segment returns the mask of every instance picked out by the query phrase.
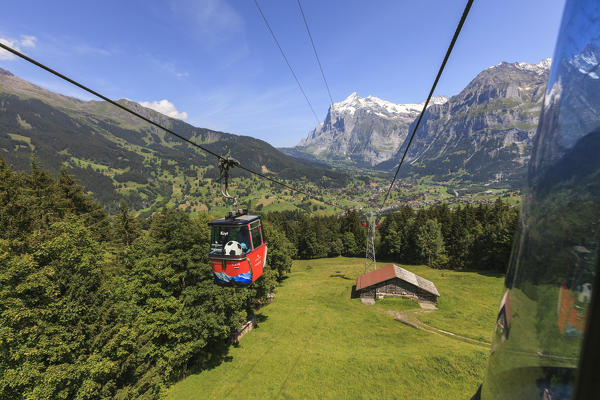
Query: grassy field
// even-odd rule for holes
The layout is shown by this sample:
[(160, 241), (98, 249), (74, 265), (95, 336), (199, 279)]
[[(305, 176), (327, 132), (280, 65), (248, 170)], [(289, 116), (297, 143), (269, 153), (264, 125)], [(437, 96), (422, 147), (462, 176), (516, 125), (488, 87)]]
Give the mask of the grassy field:
[[(167, 395), (169, 399), (279, 398), (294, 399), (348, 398), (469, 399), (481, 381), (485, 369), (488, 352), (486, 347), (415, 329), (395, 321), (388, 310), (409, 312), (419, 305), (405, 299), (380, 301), (374, 306), (364, 306), (359, 299), (350, 299), (351, 289), (357, 276), (362, 273), (363, 259), (336, 258), (294, 262), (292, 275), (278, 288), (274, 302), (260, 310), (258, 327), (243, 338), (238, 347), (232, 347), (222, 363), (216, 367), (188, 377), (169, 389)], [(431, 326), (477, 338), (490, 339), (494, 325), (496, 309), (502, 293), (502, 278), (471, 273), (433, 270), (423, 266), (408, 266), (407, 268), (433, 281), (441, 294), (440, 309), (429, 314), (415, 314)]]

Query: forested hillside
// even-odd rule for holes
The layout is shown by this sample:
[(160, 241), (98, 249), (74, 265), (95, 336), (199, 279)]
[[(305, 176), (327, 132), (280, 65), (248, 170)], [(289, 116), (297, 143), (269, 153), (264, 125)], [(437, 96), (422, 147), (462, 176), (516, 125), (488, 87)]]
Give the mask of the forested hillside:
[[(115, 212), (123, 199), (135, 210), (155, 210), (164, 202), (198, 211), (203, 210), (195, 202), (215, 206), (217, 202), (206, 186), (218, 177), (217, 162), (215, 158), (114, 106), (104, 101), (83, 101), (51, 92), (17, 77), (0, 67), (0, 154), (16, 169), (29, 171), (30, 158), (35, 155), (46, 168), (57, 174), (63, 164), (108, 211)], [(321, 164), (287, 156), (263, 140), (195, 127), (183, 121), (168, 117), (131, 101), (123, 99), (118, 102), (218, 154), (230, 154), (247, 167), (259, 172), (285, 180), (293, 180), (299, 184), (315, 184), (321, 187), (344, 187), (348, 181), (348, 175)], [(245, 172), (237, 169), (232, 176), (250, 176)], [(216, 183), (212, 188), (218, 191)]]
[(229, 337), (266, 298), (291, 265), (289, 242), (272, 226), (264, 226), (271, 247), (268, 257), (268, 268), (261, 279), (249, 289), (239, 290), (214, 286), (211, 270), (207, 262), (208, 242), (207, 213), (192, 217), (186, 213), (168, 208), (161, 209), (148, 219), (139, 221), (131, 216), (124, 203), (118, 216), (109, 219), (99, 205), (83, 192), (81, 187), (63, 170), (56, 180), (33, 163), (31, 174), (12, 171), (4, 161), (0, 161), (0, 399), (93, 399), (158, 398), (165, 385), (185, 376), (189, 368), (205, 368), (220, 362)]

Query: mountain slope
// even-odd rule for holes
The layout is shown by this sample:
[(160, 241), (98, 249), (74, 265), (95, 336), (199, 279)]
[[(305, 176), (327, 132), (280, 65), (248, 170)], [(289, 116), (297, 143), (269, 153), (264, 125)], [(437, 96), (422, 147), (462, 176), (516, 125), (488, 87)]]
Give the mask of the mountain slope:
[[(503, 182), (511, 185), (517, 182), (524, 174), (538, 120), (551, 62), (549, 58), (537, 64), (503, 62), (481, 72), (457, 95), (449, 99), (444, 97), (434, 98), (425, 113), (402, 172), (418, 176), (430, 175), (439, 180), (456, 179), (478, 183)], [(414, 129), (415, 120), (422, 108), (422, 104), (395, 104), (370, 96), (364, 99), (354, 93), (342, 102), (333, 104), (325, 120), (293, 149), (283, 149), (286, 153), (311, 159), (320, 159), (329, 162), (371, 167), (386, 171), (394, 170), (405, 149), (408, 133)]]
[[(418, 115), (424, 104), (396, 104), (371, 96), (364, 98), (359, 97), (357, 93), (353, 93), (343, 101), (331, 105), (324, 122), (311, 131), (293, 150), (327, 160), (350, 160), (360, 165), (371, 166), (386, 160), (393, 156), (408, 134), (408, 128), (410, 124)], [(448, 100), (444, 97), (435, 97), (430, 104), (442, 104)], [(293, 154), (291, 149), (286, 149), (287, 154)]]
[[(120, 199), (125, 199), (135, 208), (145, 208), (158, 201), (169, 200), (175, 190), (173, 180), (188, 181), (187, 188), (202, 177), (216, 178), (216, 159), (168, 134), (103, 101), (84, 101), (50, 92), (0, 69), (0, 155), (17, 169), (28, 170), (32, 154), (48, 169), (57, 171), (63, 163), (103, 203), (114, 209)], [(195, 127), (180, 120), (170, 118), (128, 100), (118, 100), (143, 115), (197, 142), (219, 154), (230, 154), (249, 168), (284, 179), (304, 179), (342, 186), (347, 176), (326, 166), (288, 156), (261, 140)]]
[[(525, 172), (538, 120), (551, 62), (547, 59), (535, 65), (524, 63), (502, 63), (484, 70), (471, 81), (464, 90), (444, 104), (431, 107), (426, 111), (407, 156), (403, 174), (433, 175), (440, 179), (455, 177), (477, 182), (518, 182)], [(379, 165), (380, 169), (394, 169), (406, 147), (405, 142), (392, 159)]]

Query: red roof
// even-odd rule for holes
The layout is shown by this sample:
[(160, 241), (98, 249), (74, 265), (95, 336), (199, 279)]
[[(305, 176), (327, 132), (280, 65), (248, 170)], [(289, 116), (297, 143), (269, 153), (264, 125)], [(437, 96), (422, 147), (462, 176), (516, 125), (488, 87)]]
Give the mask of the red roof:
[(396, 277), (393, 263), (384, 267), (367, 273), (358, 277), (356, 285), (356, 291), (364, 288)]
[(390, 279), (397, 278), (407, 282), (427, 292), (437, 296), (440, 296), (435, 285), (431, 282), (405, 269), (392, 264), (391, 264), (384, 267), (367, 273), (358, 277), (356, 285), (356, 290), (360, 290), (376, 284)]

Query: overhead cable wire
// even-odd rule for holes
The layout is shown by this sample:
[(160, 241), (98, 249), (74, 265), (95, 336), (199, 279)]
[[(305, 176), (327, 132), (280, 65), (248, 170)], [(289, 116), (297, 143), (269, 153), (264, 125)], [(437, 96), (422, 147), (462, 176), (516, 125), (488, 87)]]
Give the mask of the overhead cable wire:
[(392, 181), (385, 196), (381, 207), (384, 207), (393, 186), (397, 178), (400, 168), (404, 161), (411, 144), (425, 112), (432, 97), (438, 82), (460, 33), (474, 0), (468, 0), (460, 20), (451, 41), (433, 84), (422, 110), (417, 120), (409, 139), (409, 141), (405, 149)]
[(333, 105), (333, 101), (329, 86), (325, 76), (323, 68), (319, 58), (313, 38), (307, 22), (307, 20), (302, 8), (300, 0), (297, 0), (300, 11), (311, 43), (319, 68), (329, 96), (330, 100), (330, 104)]
[[(146, 117), (126, 106), (117, 102), (82, 84), (64, 75), (34, 59), (24, 54), (1, 42), (0, 47), (5, 50), (31, 63), (97, 97), (129, 113), (154, 126), (205, 152), (215, 157), (220, 160), (226, 160), (227, 158), (191, 140), (156, 122)], [(297, 188), (244, 166), (239, 163), (238, 168), (293, 191), (302, 194), (314, 199), (316, 198), (308, 191)], [(342, 210), (346, 211), (349, 209), (324, 200), (317, 200), (323, 203)]]
[(259, 4), (257, 0), (253, 0), (260, 14), (276, 45), (279, 49), (282, 56), (297, 84), (304, 97), (312, 112), (315, 118), (317, 125), (321, 122), (320, 121), (309, 99), (287, 57), (275, 34), (270, 25)]

